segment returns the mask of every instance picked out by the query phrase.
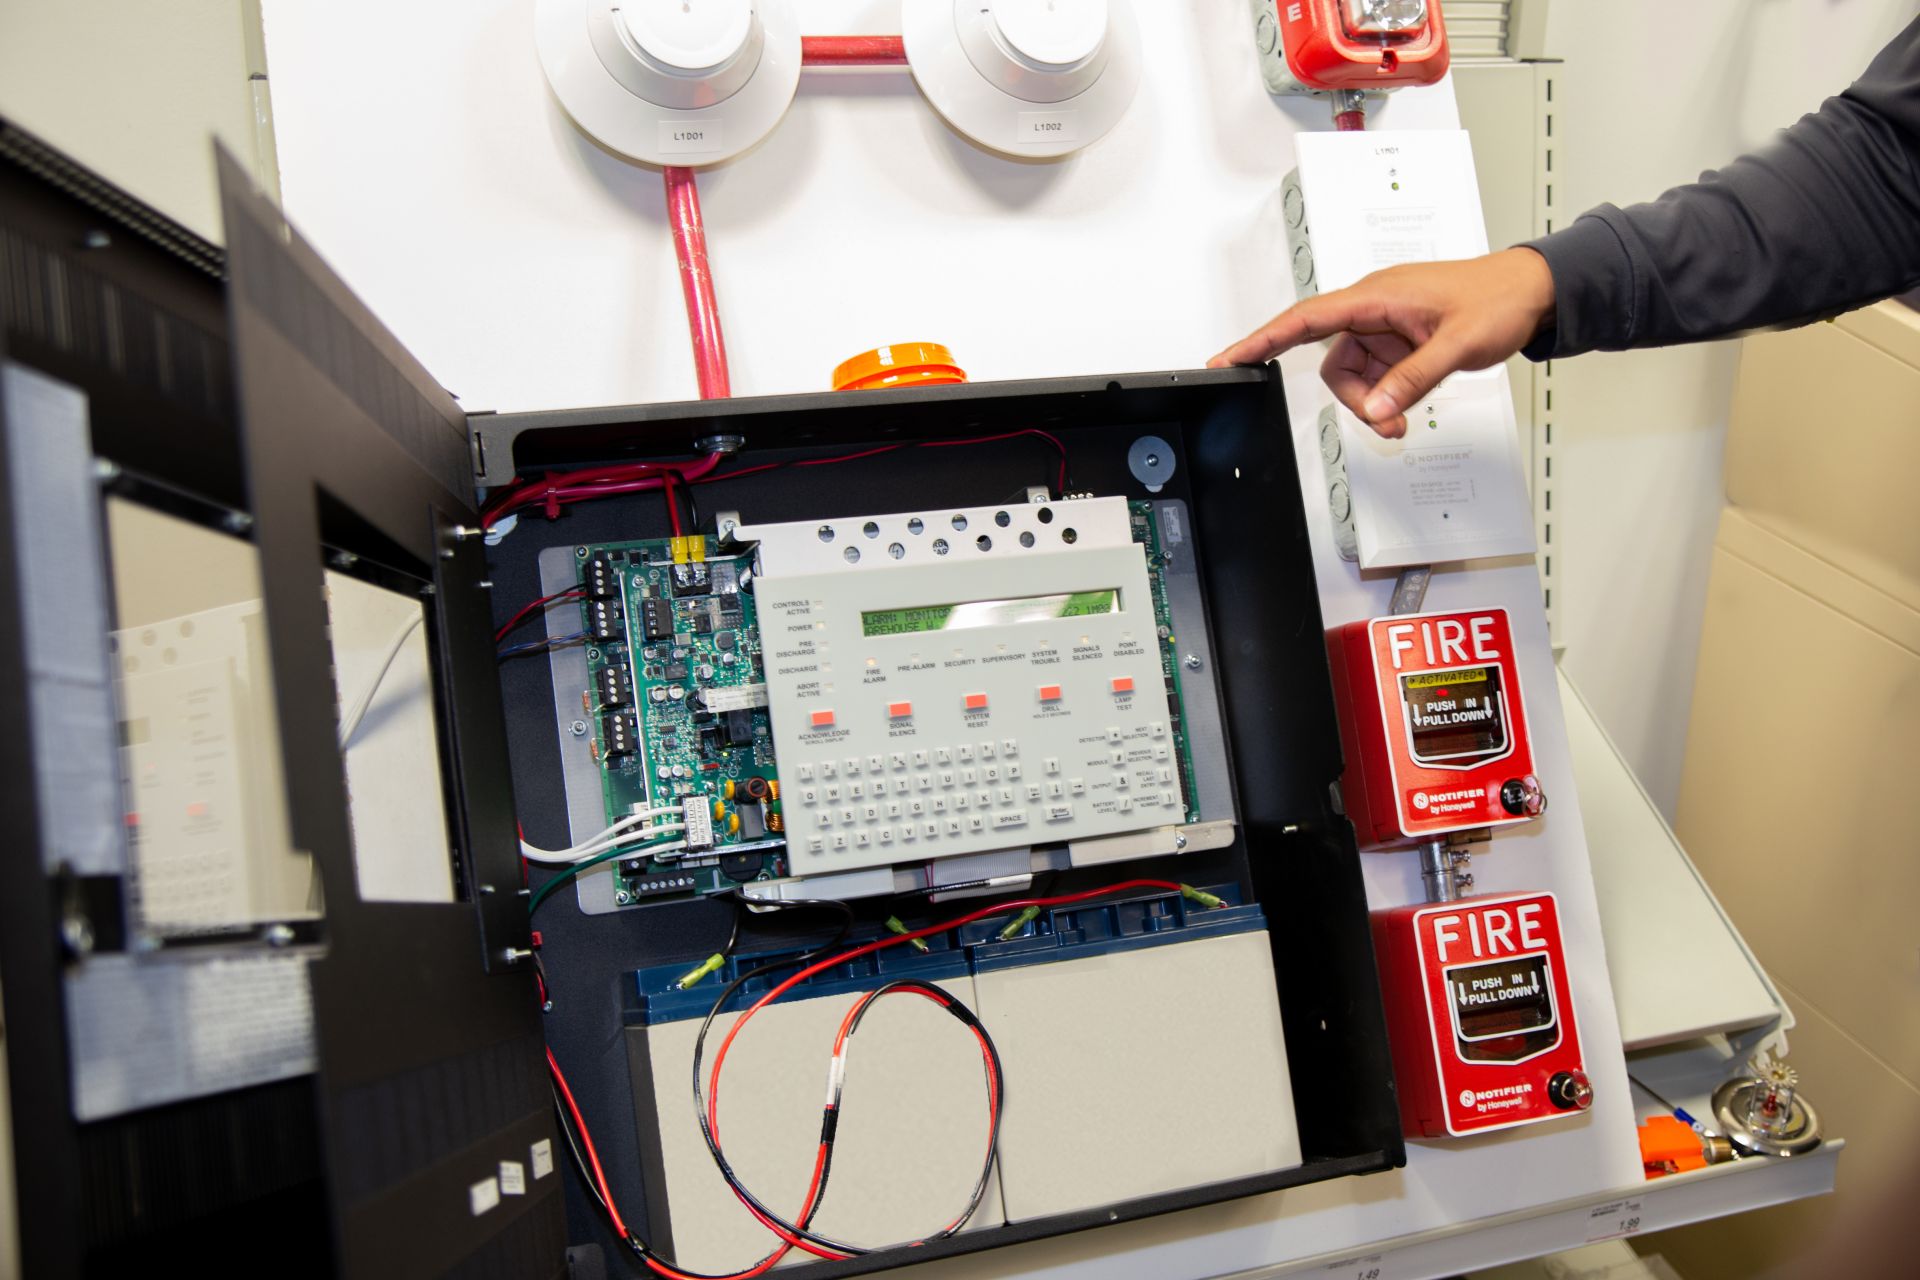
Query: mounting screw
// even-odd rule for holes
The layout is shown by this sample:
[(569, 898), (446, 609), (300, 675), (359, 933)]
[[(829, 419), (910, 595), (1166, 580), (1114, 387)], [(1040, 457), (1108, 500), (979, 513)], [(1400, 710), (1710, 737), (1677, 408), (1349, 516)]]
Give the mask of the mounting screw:
[(471, 537), (484, 536), (484, 529), (469, 527), (462, 524), (457, 524), (448, 532), (456, 542)]
[(221, 523), (224, 528), (230, 532), (237, 534), (244, 534), (250, 530), (254, 522), (252, 517), (248, 513), (237, 511), (230, 511), (222, 518)]
[(574, 736), (584, 736), (588, 730), (588, 725), (584, 720), (576, 719), (570, 724), (570, 730)]
[(496, 893), (495, 887), (491, 884), (481, 884), (478, 891), (484, 896), (490, 896)]
[(96, 939), (90, 921), (76, 910), (63, 915), (60, 927), (61, 937), (70, 955), (76, 957), (85, 957), (93, 951)]
[(276, 947), (283, 947), (291, 944), (295, 939), (295, 934), (291, 927), (283, 923), (276, 923), (267, 926), (263, 931), (262, 938), (268, 945)]
[(1189, 653), (1184, 657), (1184, 664), (1188, 670), (1198, 671), (1201, 668), (1202, 662), (1198, 655)]
[(122, 473), (122, 468), (116, 463), (106, 458), (94, 458), (92, 465), (92, 475), (96, 482), (103, 484), (111, 483), (119, 478)]
[(631, 901), (631, 896), (628, 891), (622, 890), (616, 893), (616, 901), (618, 905), (629, 905)]
[(551, 1013), (553, 1007), (553, 1003), (550, 999), (542, 1002), (542, 1013)]
[(1176, 832), (1174, 838), (1174, 847), (1176, 851), (1184, 850), (1187, 846), (1188, 842), (1187, 836), (1182, 832)]
[(735, 434), (717, 434), (697, 439), (694, 443), (696, 451), (704, 453), (717, 453), (727, 455), (735, 453), (742, 449), (746, 442), (743, 435)]
[(356, 554), (346, 551), (338, 551), (333, 554), (330, 561), (333, 567), (344, 570), (349, 569), (358, 563), (359, 558)]
[(1475, 882), (1474, 876), (1468, 872), (1457, 872), (1454, 878), (1458, 893), (1465, 894), (1471, 891)]

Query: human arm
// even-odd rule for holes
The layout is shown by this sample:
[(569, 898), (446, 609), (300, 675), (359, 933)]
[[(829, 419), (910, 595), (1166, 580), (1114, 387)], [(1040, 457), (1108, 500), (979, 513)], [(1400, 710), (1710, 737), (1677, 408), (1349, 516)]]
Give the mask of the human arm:
[(1404, 433), (1403, 408), (1456, 370), (1488, 367), (1521, 350), (1534, 359), (1713, 338), (1760, 326), (1806, 323), (1920, 284), (1920, 20), (1889, 43), (1857, 83), (1785, 132), (1772, 146), (1647, 204), (1624, 210), (1603, 205), (1564, 230), (1524, 247), (1465, 262), (1411, 265), (1373, 274), (1354, 285), (1299, 304), (1214, 358), (1215, 365), (1263, 360), (1308, 340), (1336, 338), (1322, 372), (1338, 399), (1385, 436)]

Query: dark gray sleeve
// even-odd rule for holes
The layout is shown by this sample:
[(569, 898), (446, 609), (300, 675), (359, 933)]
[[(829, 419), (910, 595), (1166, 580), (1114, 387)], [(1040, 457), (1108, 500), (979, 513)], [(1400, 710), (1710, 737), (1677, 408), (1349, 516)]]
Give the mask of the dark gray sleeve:
[(1525, 350), (1534, 359), (1710, 339), (1760, 327), (1795, 325), (1826, 318), (1920, 285), (1920, 20), (1915, 21), (1878, 55), (1858, 82), (1785, 131), (1772, 145), (1647, 203), (1623, 210), (1607, 204), (1581, 216), (1571, 227), (1529, 244), (1547, 259), (1556, 288), (1555, 320)]

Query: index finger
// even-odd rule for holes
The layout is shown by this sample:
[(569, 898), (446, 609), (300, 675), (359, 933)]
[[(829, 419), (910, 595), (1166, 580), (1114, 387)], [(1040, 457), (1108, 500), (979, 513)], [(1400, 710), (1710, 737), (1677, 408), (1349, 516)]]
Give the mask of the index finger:
[(1352, 329), (1361, 318), (1361, 306), (1350, 290), (1341, 290), (1297, 303), (1248, 336), (1233, 344), (1209, 360), (1209, 367), (1262, 362), (1305, 343), (1332, 337)]

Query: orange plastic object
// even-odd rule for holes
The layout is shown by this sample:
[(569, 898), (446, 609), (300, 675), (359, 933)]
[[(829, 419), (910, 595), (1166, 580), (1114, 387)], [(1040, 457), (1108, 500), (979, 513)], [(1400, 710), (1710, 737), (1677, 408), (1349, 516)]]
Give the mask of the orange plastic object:
[(1650, 1118), (1639, 1127), (1638, 1136), (1646, 1177), (1651, 1178), (1704, 1168), (1708, 1165), (1700, 1135), (1688, 1124), (1671, 1115), (1659, 1115)]
[(949, 349), (937, 343), (900, 343), (876, 348), (853, 357), (839, 365), (833, 373), (832, 384), (834, 390), (855, 390), (917, 385), (963, 383), (968, 380), (965, 371), (957, 366)]

